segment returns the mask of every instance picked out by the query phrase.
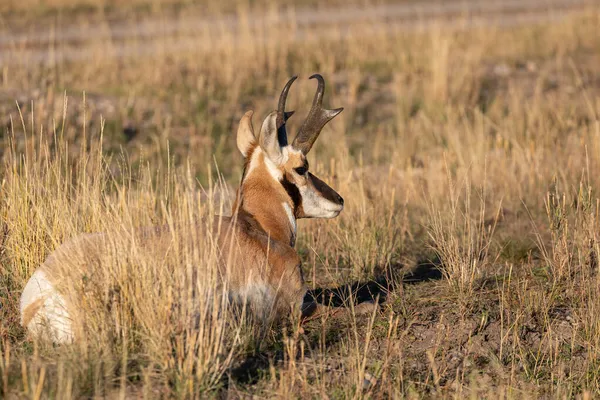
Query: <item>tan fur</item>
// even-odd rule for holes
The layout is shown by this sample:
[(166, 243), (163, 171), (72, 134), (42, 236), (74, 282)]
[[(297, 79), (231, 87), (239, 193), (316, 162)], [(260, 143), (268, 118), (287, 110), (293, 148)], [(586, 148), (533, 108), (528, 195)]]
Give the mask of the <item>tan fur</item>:
[[(245, 157), (244, 174), (230, 218), (216, 216), (210, 225), (215, 227), (212, 232), (206, 232), (207, 221), (200, 221), (190, 228), (201, 235), (209, 234), (216, 240), (220, 257), (219, 267), (221, 279), (227, 279), (227, 288), (233, 295), (242, 296), (263, 285), (271, 297), (264, 311), (271, 316), (289, 315), (290, 310), (300, 314), (306, 290), (301, 269), (300, 259), (293, 247), (295, 242), (296, 230), (295, 218), (304, 217), (301, 202), (290, 193), (290, 187), (313, 190), (311, 199), (319, 198), (319, 192), (314, 184), (317, 181), (339, 199), (339, 208), (333, 216), (340, 212), (344, 201), (333, 190), (308, 172), (301, 176), (294, 170), (307, 165), (305, 155), (289, 146), (277, 148), (273, 143), (274, 115), (270, 114), (263, 126), (260, 140), (256, 140), (251, 122), (252, 112), (247, 112), (241, 120), (237, 142), (239, 150)], [(67, 313), (57, 324), (78, 325), (69, 323), (86, 317), (79, 313), (86, 298), (83, 292), (87, 281), (92, 282), (105, 271), (98, 267), (117, 259), (127, 259), (131, 246), (112, 242), (107, 234), (85, 234), (65, 243), (53, 252), (39, 268), (59, 297), (57, 301), (66, 308)], [(150, 261), (160, 263), (169, 256), (173, 242), (170, 230), (164, 227), (156, 227), (137, 231), (132, 238)], [(36, 292), (33, 286), (27, 299), (22, 296), (22, 320), (27, 328), (41, 310), (51, 316), (50, 308), (41, 298), (35, 299)], [(192, 238), (199, 236), (192, 234), (186, 237)], [(71, 336), (77, 337), (77, 332), (73, 331)], [(261, 146), (269, 146), (268, 152)], [(193, 246), (198, 244), (186, 243)]]
[(26, 327), (28, 326), (39, 310), (43, 305), (44, 302), (44, 298), (38, 298), (33, 302), (26, 307), (22, 315), (22, 325)]
[(306, 156), (300, 152), (289, 152), (287, 161), (285, 163), (282, 167), (282, 171), (284, 171), (288, 176), (288, 180), (290, 176), (295, 176), (298, 174), (293, 174), (294, 169), (302, 166), (307, 165)]
[(246, 211), (256, 219), (262, 229), (275, 240), (290, 244), (292, 241), (292, 233), (289, 228), (288, 219), (283, 208), (279, 207), (272, 207), (273, 204), (278, 205), (284, 202), (291, 204), (291, 200), (281, 184), (271, 179), (265, 165), (265, 154), (261, 152), (258, 157), (258, 165), (255, 171), (251, 176), (244, 180), (242, 187), (243, 193), (243, 199), (241, 204), (241, 208)]
[[(294, 249), (286, 243), (275, 239), (262, 229), (258, 220), (243, 209), (231, 217), (215, 217), (212, 224), (215, 228), (211, 234), (216, 238), (220, 254), (220, 276), (228, 278), (227, 285), (232, 294), (243, 293), (262, 282), (272, 291), (274, 297), (265, 310), (260, 310), (261, 314), (270, 318), (289, 314), (290, 309), (300, 310), (305, 291), (300, 265), (300, 260)], [(86, 297), (85, 291), (81, 286), (82, 277), (85, 276), (94, 281), (94, 274), (103, 273), (96, 268), (119, 256), (120, 248), (115, 255), (115, 250), (110, 248), (113, 244), (106, 235), (96, 235), (83, 235), (62, 245), (39, 267), (46, 275), (64, 299), (69, 316), (74, 320), (85, 317), (79, 314)], [(139, 246), (150, 259), (160, 265), (171, 250), (171, 231), (166, 228), (155, 228), (150, 230), (141, 230), (137, 233)], [(25, 308), (22, 314), (22, 325), (27, 327), (41, 309), (44, 302), (44, 298), (39, 298)], [(204, 230), (207, 221), (200, 221), (196, 226), (185, 228), (186, 234), (195, 229)]]
[[(234, 210), (232, 217), (216, 217), (212, 224), (216, 229), (210, 234), (216, 237), (219, 246), (221, 275), (228, 277), (228, 288), (234, 293), (242, 293), (258, 282), (264, 282), (275, 295), (270, 309), (262, 311), (270, 316), (289, 315), (290, 309), (299, 311), (306, 291), (302, 276), (300, 259), (291, 245), (293, 233), (289, 230), (289, 223), (282, 208), (270, 209), (270, 203), (288, 201), (285, 191), (265, 177), (264, 165), (259, 165), (251, 178), (244, 181), (242, 187), (244, 193), (240, 207)], [(82, 302), (81, 290), (62, 290), (68, 286), (72, 287), (74, 282), (81, 282), (81, 276), (93, 277), (96, 272), (93, 268), (109, 261), (111, 257), (120, 257), (109, 248), (113, 244), (105, 234), (85, 234), (65, 243), (55, 250), (39, 268), (43, 271), (56, 289), (63, 294), (68, 314), (75, 320), (84, 316), (78, 315)], [(147, 229), (137, 232), (139, 246), (148, 251), (147, 256), (159, 263), (168, 256), (172, 233), (166, 228)], [(24, 310), (22, 317), (23, 326), (27, 327), (43, 304), (43, 299), (37, 299)], [(193, 229), (205, 230), (206, 221), (200, 221)]]

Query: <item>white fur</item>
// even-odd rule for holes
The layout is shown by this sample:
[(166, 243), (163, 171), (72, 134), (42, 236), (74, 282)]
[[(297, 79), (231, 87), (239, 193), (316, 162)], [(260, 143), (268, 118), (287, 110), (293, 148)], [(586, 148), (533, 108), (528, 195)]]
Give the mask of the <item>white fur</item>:
[(246, 173), (246, 177), (250, 176), (251, 173), (255, 170), (259, 163), (258, 159), (262, 153), (264, 156), (264, 161), (268, 171), (272, 178), (280, 182), (283, 178), (283, 174), (276, 165), (260, 147), (257, 147), (253, 153)]
[(296, 149), (290, 145), (288, 145), (284, 147), (283, 146), (282, 151), (283, 163), (287, 162), (288, 159), (290, 154), (298, 155), (301, 154), (301, 151)]
[(63, 296), (57, 292), (53, 285), (48, 279), (45, 273), (38, 269), (33, 274), (26, 285), (21, 296), (20, 303), (20, 307), (21, 319), (26, 308), (40, 298), (43, 299), (43, 303), (36, 314), (29, 322), (27, 329), (34, 334), (38, 334), (43, 333), (46, 329), (56, 343), (62, 343), (71, 341), (73, 337), (71, 321)]
[(270, 295), (271, 290), (269, 288), (265, 283), (252, 283), (238, 290), (236, 294), (239, 300), (241, 300), (259, 304), (265, 301)]
[(258, 161), (259, 153), (261, 153), (260, 147), (257, 147), (254, 151), (250, 160), (247, 171), (246, 172), (246, 176), (249, 176), (256, 167), (258, 165)]
[(282, 153), (282, 149), (279, 144), (276, 122), (278, 112), (274, 111), (267, 116), (263, 122), (259, 138), (259, 144), (261, 148), (276, 165), (281, 165), (283, 156)]
[(273, 178), (274, 179), (279, 182), (283, 179), (283, 174), (282, 172), (272, 160), (265, 154), (265, 164), (269, 173)]
[(343, 210), (343, 205), (334, 203), (317, 194), (317, 192), (308, 188), (308, 186), (298, 187), (302, 198), (302, 205), (304, 213), (307, 217), (318, 218), (332, 218), (337, 216)]
[(235, 292), (235, 299), (239, 304), (248, 306), (250, 313), (259, 318), (263, 319), (267, 318), (273, 308), (275, 296), (271, 288), (263, 282), (253, 282), (239, 289)]
[(284, 209), (289, 220), (290, 224), (292, 228), (294, 238), (296, 237), (297, 229), (297, 225), (296, 220), (293, 214), (292, 208), (290, 206), (287, 202), (283, 202), (282, 205)]

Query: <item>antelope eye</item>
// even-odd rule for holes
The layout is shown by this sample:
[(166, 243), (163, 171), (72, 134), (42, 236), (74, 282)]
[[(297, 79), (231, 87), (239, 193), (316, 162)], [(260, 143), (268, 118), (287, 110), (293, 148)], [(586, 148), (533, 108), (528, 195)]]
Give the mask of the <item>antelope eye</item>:
[(301, 167), (295, 168), (295, 172), (299, 174), (300, 175), (305, 175), (308, 169), (308, 168), (303, 166)]

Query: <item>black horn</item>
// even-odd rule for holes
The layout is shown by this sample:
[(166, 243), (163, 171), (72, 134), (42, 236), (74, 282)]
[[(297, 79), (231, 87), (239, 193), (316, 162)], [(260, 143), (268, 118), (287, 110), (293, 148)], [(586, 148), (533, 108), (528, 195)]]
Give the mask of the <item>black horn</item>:
[(276, 123), (277, 127), (278, 139), (280, 146), (283, 147), (287, 145), (288, 143), (286, 128), (286, 123), (287, 119), (293, 115), (294, 111), (285, 112), (286, 101), (289, 91), (292, 84), (297, 78), (297, 76), (293, 76), (286, 84), (283, 89), (280, 95), (277, 112)]
[(306, 154), (309, 152), (320, 133), (322, 129), (327, 123), (341, 112), (344, 108), (339, 108), (331, 110), (325, 109), (323, 108), (322, 103), (325, 86), (324, 78), (319, 74), (315, 74), (310, 77), (310, 79), (317, 79), (318, 85), (311, 109), (306, 118), (293, 142), (292, 146)]

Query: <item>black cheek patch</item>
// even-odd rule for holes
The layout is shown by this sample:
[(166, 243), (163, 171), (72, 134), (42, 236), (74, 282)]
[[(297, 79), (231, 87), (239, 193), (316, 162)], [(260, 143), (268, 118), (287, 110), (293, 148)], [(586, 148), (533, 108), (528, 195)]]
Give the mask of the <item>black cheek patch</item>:
[(289, 181), (285, 175), (284, 175), (283, 179), (281, 182), (282, 185), (292, 200), (292, 201), (294, 205), (294, 210), (297, 210), (302, 204), (302, 198), (300, 193), (299, 190), (296, 185)]

